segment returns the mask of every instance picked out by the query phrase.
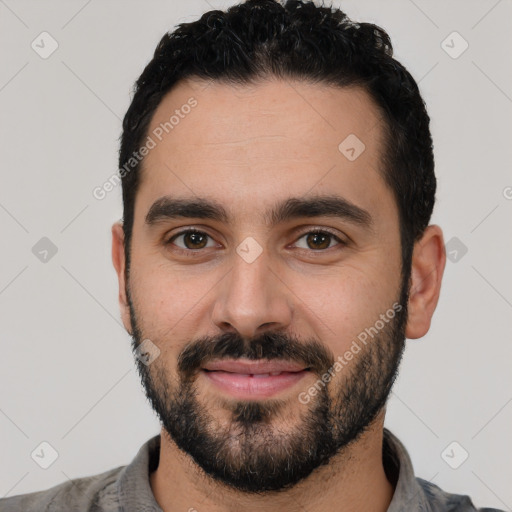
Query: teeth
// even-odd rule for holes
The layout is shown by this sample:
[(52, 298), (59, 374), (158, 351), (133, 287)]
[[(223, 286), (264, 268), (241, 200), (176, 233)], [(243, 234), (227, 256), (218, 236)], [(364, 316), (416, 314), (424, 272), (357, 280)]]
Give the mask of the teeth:
[(251, 374), (252, 377), (257, 378), (265, 378), (271, 376), (276, 376), (281, 374), (283, 372), (270, 372), (272, 373), (258, 374)]

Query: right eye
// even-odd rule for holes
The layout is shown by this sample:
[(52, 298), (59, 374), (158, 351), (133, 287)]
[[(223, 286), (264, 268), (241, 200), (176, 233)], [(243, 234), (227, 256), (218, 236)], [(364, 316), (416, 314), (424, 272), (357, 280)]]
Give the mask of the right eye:
[[(194, 229), (187, 229), (173, 235), (166, 243), (168, 245), (174, 245), (184, 251), (193, 251), (216, 246), (213, 240), (207, 233)], [(208, 245), (208, 239), (211, 239), (212, 244)], [(174, 243), (179, 240), (182, 243)]]

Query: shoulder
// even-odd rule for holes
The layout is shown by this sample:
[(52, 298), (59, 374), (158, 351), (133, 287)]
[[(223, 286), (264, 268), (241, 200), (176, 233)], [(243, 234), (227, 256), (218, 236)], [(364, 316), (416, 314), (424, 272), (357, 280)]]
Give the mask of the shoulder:
[(434, 484), (420, 478), (416, 478), (416, 479), (424, 493), (427, 502), (431, 507), (432, 511), (447, 512), (503, 512), (502, 510), (491, 508), (476, 508), (469, 496), (453, 494), (446, 492)]
[(48, 489), (0, 499), (0, 512), (50, 512), (93, 511), (98, 512), (117, 511), (118, 502), (116, 481), (124, 465), (97, 475), (79, 478), (64, 482)]

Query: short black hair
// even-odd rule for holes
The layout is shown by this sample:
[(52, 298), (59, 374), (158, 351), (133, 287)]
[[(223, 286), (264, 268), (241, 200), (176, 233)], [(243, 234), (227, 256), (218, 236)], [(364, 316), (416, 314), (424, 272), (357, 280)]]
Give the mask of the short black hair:
[(436, 180), (434, 172), (433, 145), (429, 127), (430, 119), (416, 82), (403, 65), (393, 58), (393, 49), (388, 33), (373, 23), (354, 23), (340, 9), (315, 5), (313, 1), (290, 0), (279, 2), (275, 0), (248, 0), (224, 10), (214, 10), (207, 12), (194, 22), (179, 24), (176, 29), (162, 37), (150, 61), (136, 82), (132, 101), (123, 121), (119, 158), (123, 192), (123, 226), (125, 238), (126, 268), (129, 269), (135, 198), (140, 179), (141, 161), (131, 159), (134, 167), (126, 172), (128, 162), (144, 143), (152, 117), (163, 98), (181, 79), (194, 78), (244, 85), (256, 83), (267, 77), (303, 80), (307, 82), (345, 87), (356, 86), (366, 91), (377, 105), (385, 127), (382, 161), (382, 173), (396, 200), (399, 213), (402, 250), (402, 275), (409, 277), (414, 242), (421, 237), (430, 220), (435, 200)]

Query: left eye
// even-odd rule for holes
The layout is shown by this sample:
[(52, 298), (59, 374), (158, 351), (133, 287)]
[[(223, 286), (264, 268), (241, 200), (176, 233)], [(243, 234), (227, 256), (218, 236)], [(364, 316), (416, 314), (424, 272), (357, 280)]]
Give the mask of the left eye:
[(306, 233), (297, 240), (299, 241), (305, 238), (305, 246), (299, 248), (316, 250), (320, 250), (327, 249), (332, 247), (331, 243), (334, 239), (338, 244), (343, 243), (338, 237), (328, 232), (322, 231), (313, 231)]

